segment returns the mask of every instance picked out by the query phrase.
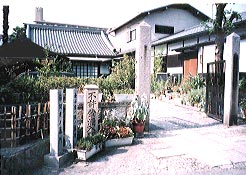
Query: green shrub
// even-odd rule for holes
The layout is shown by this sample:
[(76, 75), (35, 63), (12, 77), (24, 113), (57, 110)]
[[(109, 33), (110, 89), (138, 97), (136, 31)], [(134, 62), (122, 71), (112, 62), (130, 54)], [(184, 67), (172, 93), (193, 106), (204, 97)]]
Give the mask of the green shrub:
[(193, 104), (197, 104), (199, 108), (203, 108), (205, 103), (205, 87), (197, 89), (192, 89), (188, 92), (187, 97), (188, 102), (193, 106), (195, 105)]
[(155, 95), (155, 96), (159, 97), (163, 92), (165, 89), (165, 82), (163, 81), (156, 81), (153, 77), (152, 75), (151, 82), (151, 93), (154, 93)]
[(205, 85), (205, 79), (202, 77), (198, 75), (194, 76), (190, 76), (188, 80), (183, 80), (181, 84), (181, 88), (184, 93), (188, 93), (191, 89), (199, 89), (205, 87), (206, 83)]
[(15, 79), (9, 83), (4, 85), (0, 86), (0, 104), (13, 103), (25, 103), (44, 102), (49, 100), (49, 93), (50, 89), (62, 89), (65, 91), (66, 88), (78, 88), (79, 93), (83, 93), (84, 87), (87, 84), (95, 84), (99, 86), (99, 92), (103, 92), (103, 100), (109, 97), (112, 98), (114, 93), (133, 93), (135, 86), (135, 64), (134, 59), (129, 57), (125, 56), (123, 60), (119, 62), (115, 63), (115, 65), (112, 69), (112, 73), (106, 78), (83, 78), (71, 77), (47, 76), (51, 72), (58, 72), (58, 66), (53, 65), (61, 65), (55, 62), (47, 62), (47, 65), (45, 65), (38, 71), (45, 76), (40, 76), (36, 79), (27, 76)]

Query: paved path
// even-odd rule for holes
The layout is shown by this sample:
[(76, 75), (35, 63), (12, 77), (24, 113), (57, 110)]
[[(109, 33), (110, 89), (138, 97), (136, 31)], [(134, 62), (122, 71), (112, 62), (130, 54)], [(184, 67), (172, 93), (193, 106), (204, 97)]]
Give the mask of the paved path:
[(80, 161), (76, 161), (71, 165), (58, 171), (44, 167), (36, 171), (32, 174), (58, 174), (65, 175), (69, 174), (73, 175), (80, 174), (137, 174), (186, 174), (246, 174), (246, 125), (235, 126), (227, 128), (217, 121), (207, 117), (202, 113), (189, 108), (174, 106), (171, 101), (164, 102), (153, 100), (151, 102), (151, 131), (145, 135), (143, 139), (134, 139), (134, 144), (130, 146), (109, 149), (102, 152), (86, 162)]

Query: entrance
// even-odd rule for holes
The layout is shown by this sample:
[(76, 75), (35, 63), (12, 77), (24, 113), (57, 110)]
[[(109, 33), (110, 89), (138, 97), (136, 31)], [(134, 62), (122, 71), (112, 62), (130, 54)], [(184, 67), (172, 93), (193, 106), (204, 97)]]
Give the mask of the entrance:
[(183, 68), (184, 67), (183, 73), (184, 79), (189, 79), (190, 76), (196, 76), (197, 74), (197, 63), (198, 65), (197, 58), (197, 52), (189, 52), (191, 53), (187, 53), (184, 55), (184, 59), (183, 66), (184, 64)]
[(206, 87), (206, 103), (205, 110), (208, 116), (220, 121), (223, 122), (224, 106), (224, 97), (225, 77), (225, 61), (223, 60), (221, 61), (220, 61), (209, 63), (207, 64), (207, 68)]

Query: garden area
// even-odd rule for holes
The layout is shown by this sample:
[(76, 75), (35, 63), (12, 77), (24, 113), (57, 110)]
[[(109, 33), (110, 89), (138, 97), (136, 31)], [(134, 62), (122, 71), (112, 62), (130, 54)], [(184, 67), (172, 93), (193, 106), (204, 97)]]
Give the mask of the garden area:
[[(50, 89), (57, 89), (78, 88), (78, 94), (83, 94), (85, 85), (90, 84), (96, 84), (99, 88), (99, 92), (102, 96), (100, 109), (105, 105), (117, 103), (116, 94), (132, 94), (131, 99), (127, 101), (122, 109), (129, 112), (119, 116), (111, 109), (116, 107), (114, 105), (108, 110), (101, 111), (100, 118), (100, 126), (98, 135), (89, 139), (82, 138), (82, 134), (81, 125), (78, 129), (79, 140), (77, 144), (77, 148), (88, 150), (94, 149), (93, 145), (109, 140), (123, 138), (131, 138), (134, 136), (143, 136), (143, 129), (136, 135), (137, 130), (139, 130), (140, 124), (144, 125), (145, 120), (149, 113), (149, 106), (142, 97), (134, 97), (135, 81), (135, 60), (128, 56), (124, 56), (124, 59), (118, 62), (114, 62), (111, 70), (111, 74), (105, 78), (88, 78), (66, 77), (59, 76), (60, 71), (67, 71), (71, 70), (71, 65), (67, 62), (65, 67), (63, 64), (64, 70), (58, 69), (59, 61), (48, 62), (42, 62), (41, 66), (37, 66), (38, 77), (26, 76), (13, 78), (11, 81), (4, 81), (7, 83), (2, 83), (0, 87), (0, 109), (1, 121), (6, 121), (9, 128), (13, 127), (13, 120), (19, 127), (16, 132), (19, 138), (40, 138), (48, 135), (49, 122), (48, 114), (49, 116), (49, 93)], [(181, 105), (186, 105), (193, 106), (204, 112), (206, 97), (206, 81), (201, 75), (191, 76), (186, 80), (173, 81), (171, 74), (166, 81), (157, 80), (157, 73), (161, 72), (163, 63), (161, 58), (155, 58), (154, 71), (151, 77), (151, 98), (162, 100), (172, 100)], [(242, 110), (242, 116), (245, 118), (244, 110), (246, 106), (245, 94), (246, 90), (246, 80), (242, 77), (239, 84), (240, 93), (239, 94), (239, 104)], [(82, 124), (83, 107), (79, 105), (78, 116)], [(7, 134), (9, 137), (14, 138), (12, 134)], [(27, 143), (23, 139), (19, 143)], [(17, 143), (11, 143), (11, 147)], [(134, 127), (136, 124), (138, 128)]]

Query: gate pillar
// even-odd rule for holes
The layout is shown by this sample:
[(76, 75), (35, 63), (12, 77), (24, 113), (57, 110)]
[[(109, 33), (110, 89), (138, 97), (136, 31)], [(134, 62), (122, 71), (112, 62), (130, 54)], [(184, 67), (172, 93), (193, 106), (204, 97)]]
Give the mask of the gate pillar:
[[(135, 93), (141, 97), (144, 93), (147, 97), (148, 104), (150, 101), (150, 93), (151, 73), (151, 26), (144, 22), (143, 22), (138, 25), (137, 30), (136, 52), (135, 55), (136, 60), (135, 69), (136, 76), (135, 79)], [(146, 119), (145, 127), (145, 131), (149, 131), (149, 115)]]
[(235, 33), (230, 34), (226, 39), (226, 44), (224, 50), (224, 60), (226, 61), (225, 80), (224, 102), (224, 117), (223, 124), (229, 127), (230, 126), (235, 125), (237, 124), (238, 106), (238, 94), (239, 70), (239, 65), (240, 45), (240, 37)]

